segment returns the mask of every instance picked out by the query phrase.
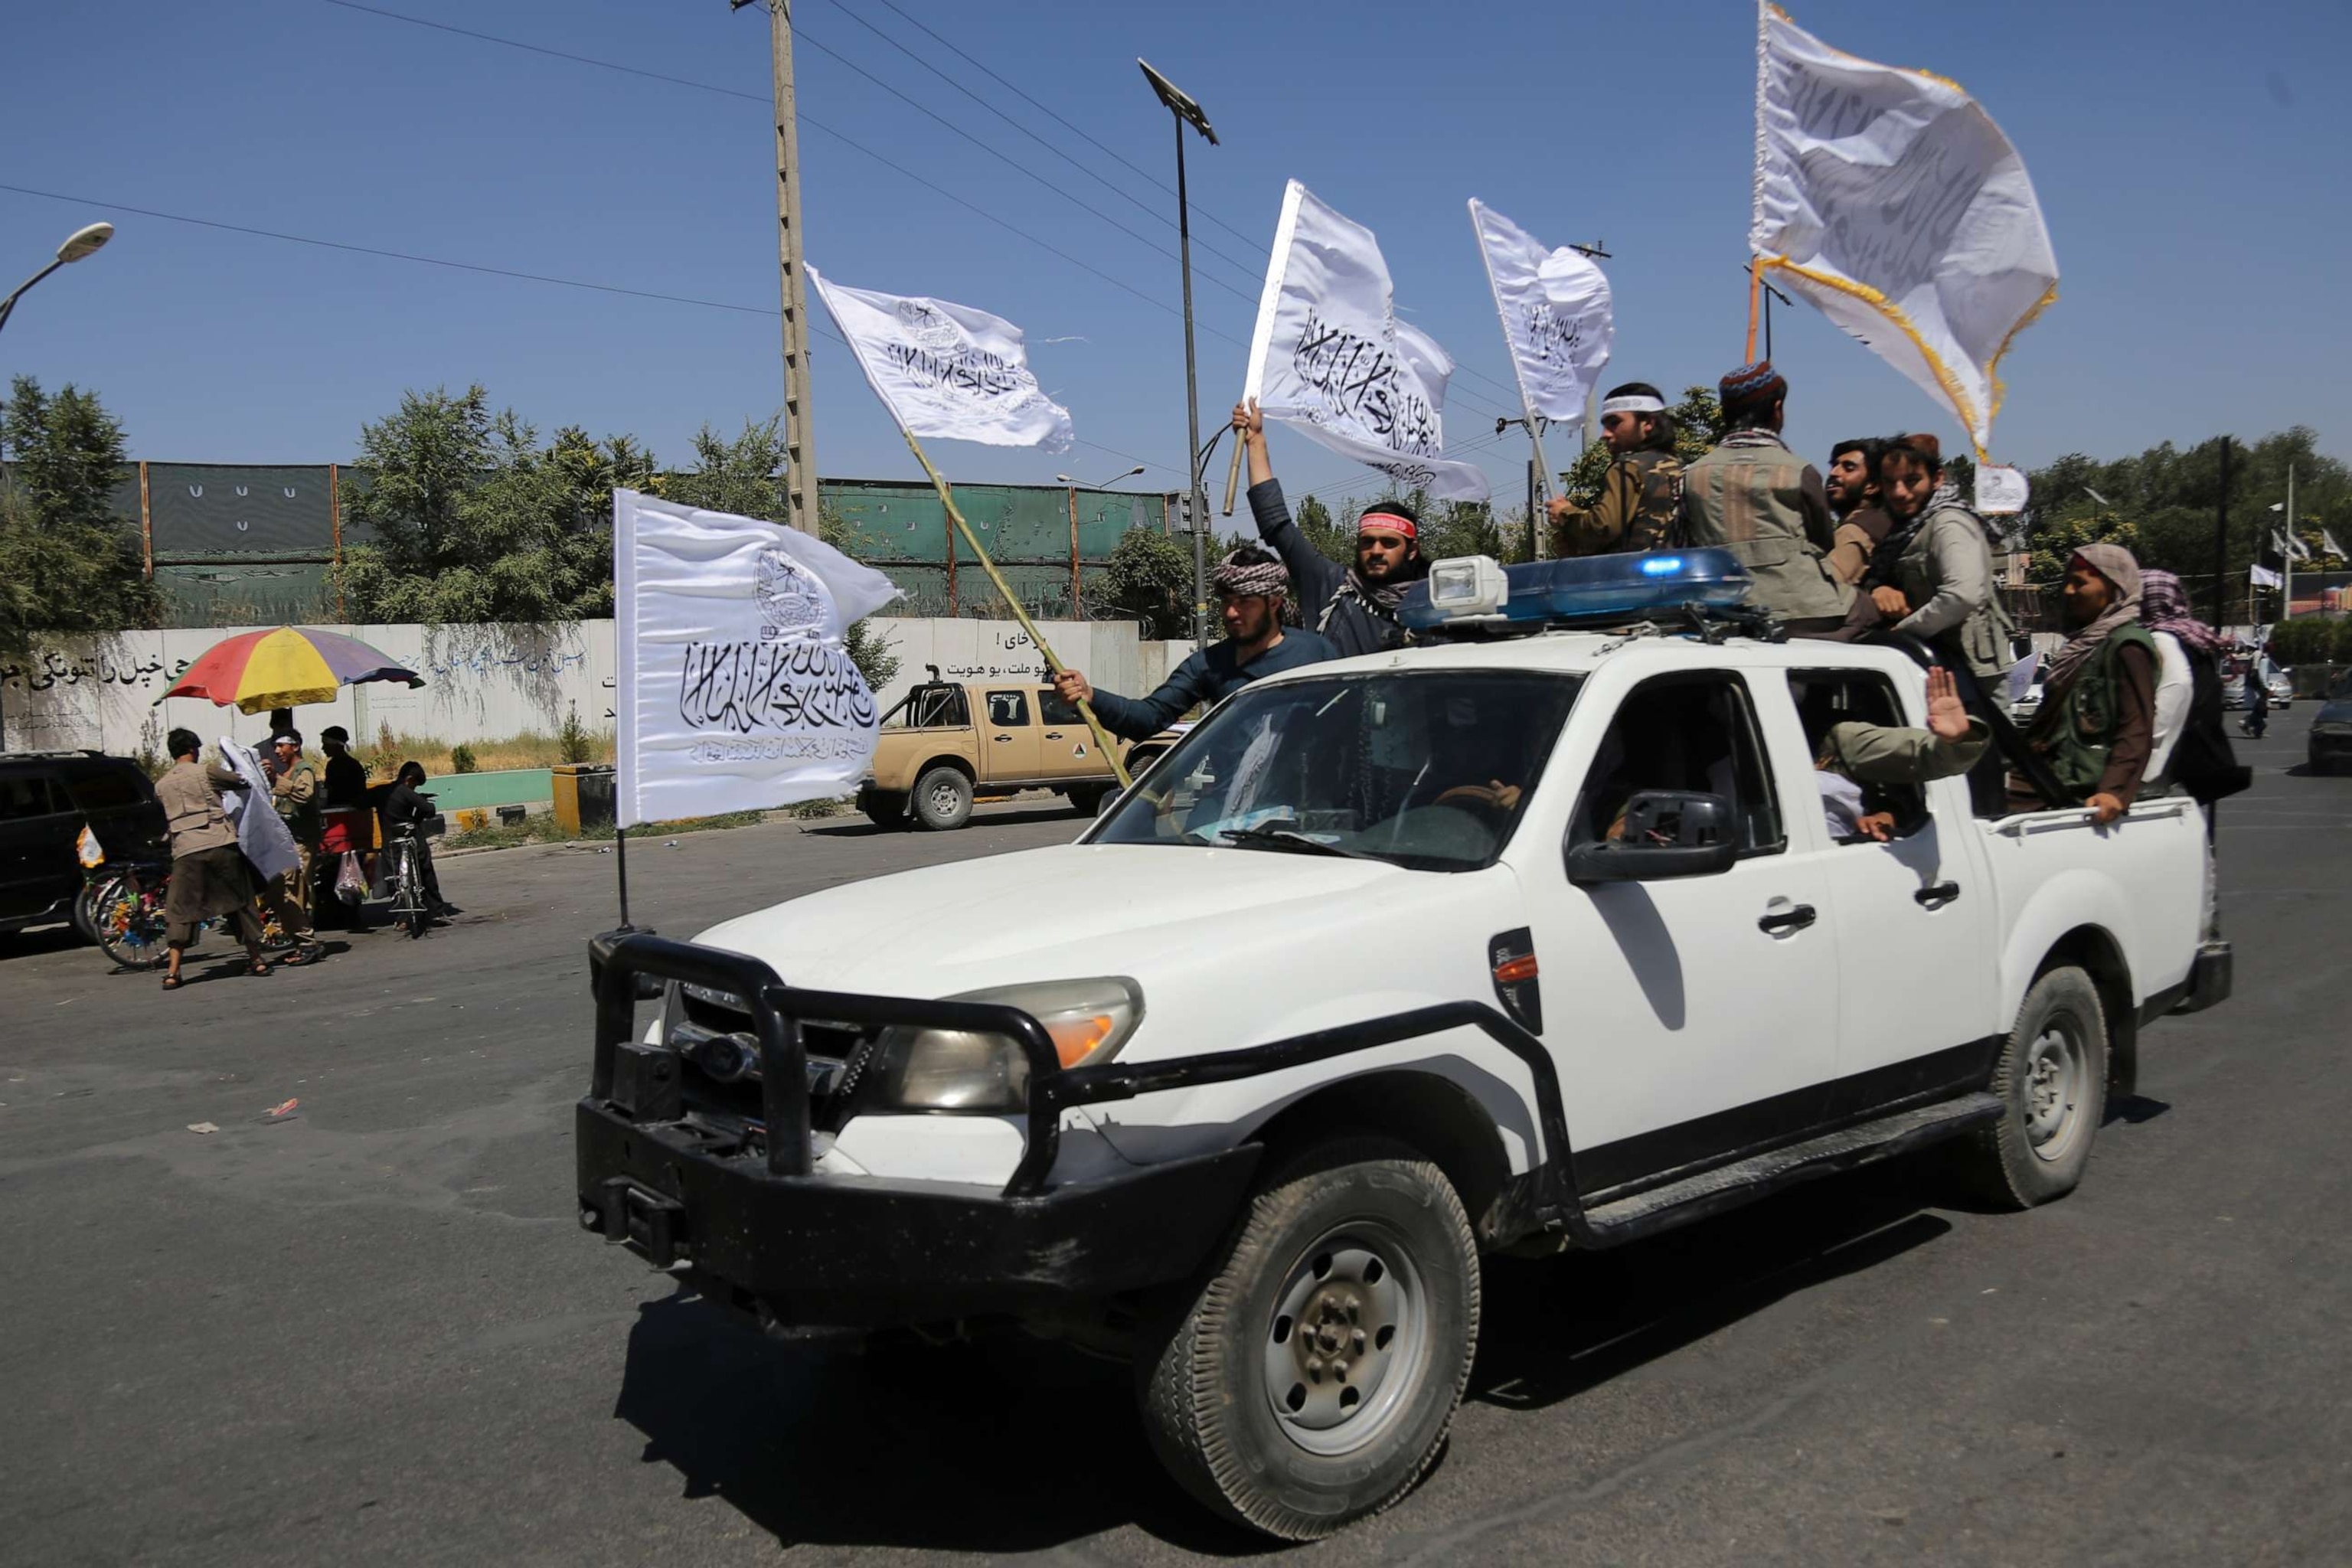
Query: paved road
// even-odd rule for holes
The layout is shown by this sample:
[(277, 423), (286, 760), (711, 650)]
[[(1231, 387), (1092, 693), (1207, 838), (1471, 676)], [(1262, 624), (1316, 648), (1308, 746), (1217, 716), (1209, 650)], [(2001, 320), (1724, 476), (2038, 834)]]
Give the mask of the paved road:
[[(1160, 1478), (1135, 1430), (1122, 1371), (1045, 1346), (865, 1358), (778, 1347), (710, 1324), (656, 1277), (575, 1228), (568, 1109), (585, 1080), (583, 934), (609, 921), (610, 857), (546, 848), (452, 861), (444, 880), (467, 915), (421, 942), (367, 935), (321, 967), (248, 981), (226, 966), (173, 996), (52, 937), (0, 938), (0, 1563), (875, 1563), (948, 1555), (1151, 1564), (1265, 1549), (1202, 1520)], [(2352, 1524), (2352, 1092), (2345, 952), (2352, 918), (2352, 781), (2294, 774), (2309, 707), (2274, 721), (2256, 793), (2223, 808), (2223, 903), (2240, 956), (2237, 1002), (2149, 1033), (2139, 1098), (2105, 1129), (2087, 1184), (2068, 1202), (2021, 1217), (1954, 1207), (1924, 1163), (1822, 1184), (1706, 1226), (1603, 1256), (1494, 1266), (1474, 1392), (1444, 1463), (1402, 1507), (1307, 1557), (1345, 1562), (2343, 1562)], [(1015, 811), (953, 837), (769, 827), (691, 837), (632, 857), (640, 919), (680, 935), (758, 901), (901, 867), (1064, 839), (1068, 817)], [(256, 1117), (292, 1095), (300, 1112), (280, 1126)]]

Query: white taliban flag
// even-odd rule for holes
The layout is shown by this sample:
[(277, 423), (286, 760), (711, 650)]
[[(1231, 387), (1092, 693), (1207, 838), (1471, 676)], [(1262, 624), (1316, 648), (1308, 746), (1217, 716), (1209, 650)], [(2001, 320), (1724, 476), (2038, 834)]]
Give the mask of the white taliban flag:
[(2279, 572), (2264, 567), (2258, 563), (2252, 563), (2250, 567), (2250, 582), (2252, 586), (2276, 588), (2283, 586), (2283, 578)]
[(2347, 552), (2336, 541), (2331, 531), (2323, 531), (2322, 535), (2323, 548), (2327, 554), (2340, 558), (2345, 557)]
[(903, 429), (919, 437), (954, 438), (998, 446), (1034, 447), (1056, 454), (1069, 450), (1075, 437), (1070, 415), (1045, 396), (1026, 363), (1024, 333), (1012, 323), (987, 312), (929, 297), (893, 295), (829, 284), (812, 265), (806, 273), (853, 350), (868, 382)]
[(1784, 288), (1801, 294), (1955, 414), (1984, 461), (2002, 394), (1997, 365), (2015, 334), (2056, 297), (2058, 268), (2034, 189), (2020, 156), (1983, 109), (1956, 84), (1927, 72), (1882, 66), (1828, 47), (1767, 3), (1759, 13), (1752, 252)]
[(1468, 205), (1526, 409), (1535, 416), (1572, 424), (1582, 420), (1600, 374), (1611, 356), (1613, 336), (1612, 297), (1605, 274), (1591, 259), (1568, 246), (1549, 251), (1510, 220), (1473, 197)]
[(1265, 416), (1294, 425), (1318, 442), (1441, 500), (1480, 500), (1489, 496), (1488, 481), (1481, 468), (1443, 458), (1442, 403), (1454, 363), (1433, 339), (1395, 319), (1391, 278), (1373, 233), (1339, 214), (1294, 180), (1287, 186), (1255, 331), (1244, 395), (1259, 399)]
[(617, 814), (618, 826), (769, 807), (847, 794), (870, 760), (879, 722), (874, 697), (844, 647), (848, 626), (900, 595), (890, 580), (807, 534), (772, 522), (696, 509), (625, 489), (614, 491)]

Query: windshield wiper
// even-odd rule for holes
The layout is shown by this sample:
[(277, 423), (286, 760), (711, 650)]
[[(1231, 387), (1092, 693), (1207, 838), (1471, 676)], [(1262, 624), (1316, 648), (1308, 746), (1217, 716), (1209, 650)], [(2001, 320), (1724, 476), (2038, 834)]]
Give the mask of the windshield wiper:
[(1261, 827), (1221, 829), (1220, 837), (1225, 842), (1244, 847), (1269, 848), (1283, 852), (1304, 853), (1361, 859), (1376, 859), (1380, 857), (1323, 842), (1294, 829)]

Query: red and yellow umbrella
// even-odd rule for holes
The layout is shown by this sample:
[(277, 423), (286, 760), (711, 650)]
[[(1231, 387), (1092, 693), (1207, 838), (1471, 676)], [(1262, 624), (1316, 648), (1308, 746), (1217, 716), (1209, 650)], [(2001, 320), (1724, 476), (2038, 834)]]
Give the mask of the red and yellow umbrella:
[(217, 644), (196, 659), (163, 697), (199, 698), (253, 715), (271, 710), (332, 701), (341, 685), (395, 679), (415, 688), (425, 684), (420, 676), (361, 641), (319, 629), (282, 626), (275, 629), (239, 635)]

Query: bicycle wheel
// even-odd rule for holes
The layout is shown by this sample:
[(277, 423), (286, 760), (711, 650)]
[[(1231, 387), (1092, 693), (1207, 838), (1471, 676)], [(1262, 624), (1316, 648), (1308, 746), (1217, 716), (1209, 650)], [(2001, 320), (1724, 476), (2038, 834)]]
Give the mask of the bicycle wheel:
[(399, 849), (396, 862), (398, 885), (394, 909), (394, 922), (405, 928), (412, 940), (421, 938), (429, 921), (414, 845), (404, 841)]
[(164, 909), (168, 875), (151, 889), (133, 874), (125, 871), (105, 880), (93, 901), (93, 926), (100, 947), (118, 966), (128, 969), (152, 969), (166, 959)]

